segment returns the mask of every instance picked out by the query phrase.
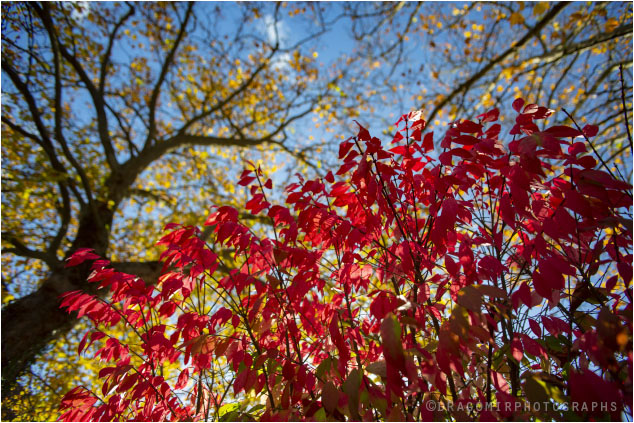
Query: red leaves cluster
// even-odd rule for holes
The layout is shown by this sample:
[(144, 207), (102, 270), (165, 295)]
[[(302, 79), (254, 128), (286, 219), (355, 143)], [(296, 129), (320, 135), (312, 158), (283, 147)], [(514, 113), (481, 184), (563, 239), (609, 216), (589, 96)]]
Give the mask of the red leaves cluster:
[[(68, 393), (62, 405), (64, 420), (146, 419), (167, 420), (217, 418), (229, 391), (207, 382), (223, 362), (233, 376), (230, 386), (235, 402), (251, 391), (266, 405), (256, 414), (241, 408), (231, 418), (396, 420), (506, 418), (509, 413), (495, 409), (469, 414), (451, 411), (430, 413), (429, 401), (521, 403), (522, 417), (563, 419), (562, 411), (539, 412), (524, 406), (545, 397), (566, 403), (588, 403), (592, 393), (617, 405), (613, 417), (631, 405), (632, 343), (631, 295), (632, 266), (631, 185), (614, 177), (610, 169), (600, 168), (586, 147), (598, 129), (587, 125), (582, 131), (559, 125), (540, 130), (538, 123), (554, 111), (517, 100), (512, 105), (518, 113), (508, 144), (501, 139), (497, 108), (480, 115), (477, 121), (454, 121), (440, 142), (441, 153), (435, 159), (433, 133), (422, 134), (426, 126), (419, 113), (402, 116), (389, 151), (360, 124), (358, 134), (339, 145), (340, 168), (324, 177), (288, 185), (286, 205), (271, 205), (266, 194), (273, 186), (255, 166), (242, 172), (239, 183), (250, 190), (246, 210), (270, 220), (269, 236), (260, 236), (240, 221), (237, 210), (218, 206), (205, 223), (213, 229), (212, 245), (206, 244), (197, 228), (173, 225), (159, 243), (165, 245), (163, 274), (154, 286), (109, 268), (106, 261), (96, 260), (89, 280), (111, 290), (108, 301), (78, 292), (66, 294), (61, 305), (92, 320), (103, 329), (86, 335), (79, 348), (100, 342), (96, 356), (114, 365), (99, 373), (104, 382), (100, 396), (78, 388)], [(142, 363), (131, 359), (131, 345), (106, 335), (107, 328), (122, 321), (132, 329), (141, 348), (133, 351)], [(166, 363), (179, 363), (180, 370), (169, 381), (156, 373)], [(72, 265), (98, 257), (82, 249), (68, 261)], [(580, 418), (604, 416), (601, 410), (584, 408), (573, 415)], [(229, 251), (238, 267), (222, 260), (219, 250)]]

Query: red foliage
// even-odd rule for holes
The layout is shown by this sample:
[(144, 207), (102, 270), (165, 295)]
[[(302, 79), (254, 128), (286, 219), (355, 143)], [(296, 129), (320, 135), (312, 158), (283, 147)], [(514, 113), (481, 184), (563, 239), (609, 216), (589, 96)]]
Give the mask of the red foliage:
[[(263, 408), (233, 410), (225, 419), (300, 420), (351, 419), (355, 420), (516, 419), (618, 418), (632, 409), (632, 188), (585, 152), (598, 128), (588, 125), (582, 130), (558, 125), (541, 130), (537, 124), (553, 112), (518, 99), (512, 104), (518, 114), (507, 146), (500, 138), (497, 108), (478, 116), (478, 121), (455, 121), (441, 141), (439, 158), (432, 157), (433, 133), (422, 134), (426, 123), (413, 114), (403, 115), (389, 151), (360, 124), (358, 134), (339, 145), (340, 168), (323, 179), (301, 180), (286, 187), (286, 206), (269, 204), (266, 192), (273, 187), (258, 168), (245, 169), (238, 184), (249, 188), (248, 211), (270, 218), (269, 236), (259, 236), (241, 222), (236, 209), (219, 206), (205, 223), (213, 228), (213, 245), (207, 245), (196, 227), (173, 225), (158, 244), (165, 245), (163, 274), (154, 285), (111, 269), (104, 260), (95, 261), (90, 280), (111, 291), (107, 300), (74, 291), (65, 295), (61, 306), (88, 317), (101, 328), (83, 339), (78, 352), (89, 342), (102, 345), (95, 354), (108, 364), (98, 375), (105, 381), (99, 394), (77, 387), (63, 398), (61, 420), (197, 420), (221, 417), (219, 408), (229, 400), (244, 405), (246, 392), (262, 399)], [(129, 343), (107, 335), (108, 329), (123, 320), (137, 338)], [(69, 266), (97, 257), (84, 249), (69, 259)], [(234, 270), (217, 253), (228, 249), (238, 265)], [(176, 363), (176, 374), (162, 375), (167, 363)], [(218, 382), (220, 366), (227, 366), (227, 378)], [(234, 395), (222, 389), (224, 380)]]

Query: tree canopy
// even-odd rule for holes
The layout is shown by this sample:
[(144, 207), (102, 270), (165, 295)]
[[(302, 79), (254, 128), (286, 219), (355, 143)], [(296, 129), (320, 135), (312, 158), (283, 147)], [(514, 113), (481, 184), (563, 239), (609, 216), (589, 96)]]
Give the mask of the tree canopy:
[[(266, 12), (252, 5), (237, 8), (231, 13), (239, 28), (224, 22), (224, 12), (219, 6), (188, 3), (130, 5), (111, 4), (85, 11), (80, 4), (4, 4), (2, 67), (4, 79), (3, 116), (3, 232), (6, 292), (15, 298), (3, 310), (3, 380), (12, 380), (48, 342), (70, 328), (73, 320), (57, 311), (57, 297), (73, 286), (81, 286), (86, 275), (63, 269), (63, 259), (74, 249), (88, 246), (120, 263), (120, 269), (134, 268), (149, 275), (156, 270), (154, 241), (143, 235), (173, 214), (184, 217), (207, 207), (214, 198), (228, 198), (235, 193), (223, 178), (231, 163), (239, 157), (236, 148), (270, 145), (301, 159), (303, 155), (286, 144), (289, 125), (325, 102), (334, 104), (326, 76), (321, 76), (307, 46), (320, 29), (291, 45), (283, 46), (276, 31), (281, 5), (274, 5)], [(272, 155), (262, 147), (262, 158)]]
[[(564, 107), (582, 124), (589, 122), (599, 126), (597, 150), (613, 170), (631, 174), (631, 147), (625, 123), (632, 110), (632, 3), (413, 3), (134, 3), (30, 3), (6, 2), (2, 4), (2, 356), (3, 412), (10, 392), (33, 392), (56, 401), (73, 376), (59, 367), (79, 340), (71, 331), (78, 319), (58, 309), (58, 296), (70, 290), (87, 288), (88, 267), (66, 268), (64, 262), (78, 248), (89, 248), (112, 261), (117, 270), (141, 275), (150, 282), (159, 270), (156, 235), (165, 223), (201, 224), (211, 204), (229, 204), (240, 210), (241, 219), (259, 219), (241, 206), (248, 192), (232, 183), (243, 159), (267, 164), (265, 171), (282, 180), (300, 168), (315, 176), (333, 165), (340, 138), (354, 117), (365, 123), (394, 123), (392, 117), (413, 109), (421, 109), (431, 129), (442, 133), (457, 116), (473, 118), (479, 109), (507, 105), (517, 97), (552, 108)], [(26, 409), (26, 418), (54, 418), (56, 411)], [(42, 383), (44, 379), (59, 381), (59, 385)], [(551, 119), (566, 120), (560, 113)]]

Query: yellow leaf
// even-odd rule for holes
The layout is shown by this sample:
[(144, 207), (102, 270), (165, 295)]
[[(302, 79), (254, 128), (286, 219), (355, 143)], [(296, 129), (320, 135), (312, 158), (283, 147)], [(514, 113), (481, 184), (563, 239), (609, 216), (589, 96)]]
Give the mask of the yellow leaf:
[(605, 31), (607, 32), (611, 32), (615, 30), (618, 26), (619, 25), (617, 20), (614, 18), (610, 18), (605, 24)]
[(524, 17), (518, 12), (514, 12), (510, 17), (510, 24), (513, 25), (521, 25), (523, 22), (524, 24)]
[(539, 16), (543, 14), (547, 9), (548, 11), (548, 2), (537, 2), (533, 7), (533, 16)]

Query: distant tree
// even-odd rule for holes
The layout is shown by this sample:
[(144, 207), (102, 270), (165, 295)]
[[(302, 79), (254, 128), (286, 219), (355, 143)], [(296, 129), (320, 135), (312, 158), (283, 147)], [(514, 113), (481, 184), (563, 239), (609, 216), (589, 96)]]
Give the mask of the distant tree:
[(330, 87), (341, 75), (320, 70), (313, 56), (314, 39), (324, 31), (319, 24), (305, 26), (305, 38), (298, 40), (281, 33), (280, 18), (288, 12), (279, 4), (264, 5), (244, 4), (226, 10), (218, 4), (170, 3), (6, 3), (2, 4), (2, 157), (2, 221), (3, 299), (2, 320), (2, 382), (5, 399), (19, 376), (43, 348), (73, 327), (77, 320), (58, 309), (58, 296), (71, 288), (87, 288), (88, 268), (64, 268), (64, 259), (77, 248), (89, 248), (112, 259), (119, 270), (137, 273), (149, 279), (159, 270), (153, 241), (148, 235), (160, 227), (156, 222), (172, 215), (191, 219), (214, 198), (226, 202), (235, 194), (225, 177), (232, 164), (242, 157), (241, 149), (250, 148), (254, 157), (272, 158), (280, 152), (301, 161), (306, 159), (300, 143), (287, 141), (290, 125), (323, 104), (334, 108), (328, 115), (335, 117), (340, 109)]

